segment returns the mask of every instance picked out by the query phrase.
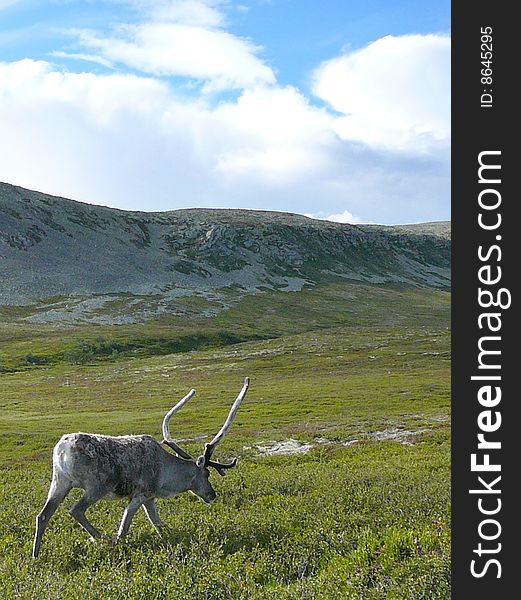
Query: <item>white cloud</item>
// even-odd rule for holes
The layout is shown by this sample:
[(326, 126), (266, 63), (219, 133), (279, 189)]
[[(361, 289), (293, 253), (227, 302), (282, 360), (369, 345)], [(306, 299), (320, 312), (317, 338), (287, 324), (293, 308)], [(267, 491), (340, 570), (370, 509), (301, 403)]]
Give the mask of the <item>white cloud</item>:
[(328, 168), (329, 162), (325, 148), (335, 144), (335, 137), (332, 131), (333, 117), (325, 111), (311, 106), (306, 98), (294, 87), (259, 88), (244, 92), (235, 104), (229, 103), (218, 106), (214, 112), (215, 119), (234, 141), (232, 146), (221, 151), (218, 157), (216, 168), (223, 176), (260, 176), (274, 183), (291, 183), (321, 172)]
[(102, 57), (90, 54), (80, 53), (70, 53), (63, 51), (52, 51), (48, 55), (58, 58), (64, 58), (68, 59), (79, 60), (96, 63), (107, 68), (113, 69), (114, 65), (109, 61)]
[[(45, 61), (34, 61), (29, 58), (12, 63), (0, 63), (0, 97), (4, 109), (18, 112), (18, 105), (28, 112), (28, 120), (34, 114), (45, 111), (50, 105), (59, 112), (70, 112), (76, 110), (81, 122), (86, 120), (97, 125), (111, 123), (118, 112), (127, 111), (138, 114), (155, 115), (158, 108), (164, 105), (170, 94), (168, 86), (158, 80), (125, 74), (116, 74), (108, 76), (99, 76), (93, 73), (72, 73), (58, 70), (51, 64)], [(3, 119), (4, 127), (7, 120)]]
[(304, 215), (310, 218), (335, 222), (347, 224), (359, 224), (363, 223), (362, 219), (354, 215), (348, 210), (345, 210), (341, 213), (333, 214), (325, 216), (319, 214), (307, 213)]
[(204, 82), (203, 92), (212, 92), (233, 89), (243, 89), (276, 82), (274, 71), (257, 55), (262, 49), (248, 39), (238, 37), (224, 30), (224, 15), (217, 9), (220, 3), (195, 0), (183, 0), (175, 2), (152, 2), (148, 7), (146, 19), (137, 25), (119, 25), (109, 36), (90, 30), (73, 29), (68, 31), (89, 54), (97, 53), (102, 60), (121, 65), (155, 76), (179, 76)]
[[(125, 74), (115, 69), (107, 74), (69, 72), (47, 61), (25, 60), (0, 64), (0, 180), (47, 192), (128, 209), (163, 210), (190, 206), (247, 207), (304, 213), (341, 222), (366, 222), (397, 223), (447, 218), (450, 189), (448, 152), (432, 144), (432, 132), (421, 156), (409, 150), (417, 145), (417, 135), (408, 137), (408, 153), (396, 152), (397, 127), (384, 129), (377, 143), (343, 132), (345, 116), (312, 105), (306, 96), (294, 87), (245, 78), (238, 70), (233, 85), (242, 86), (236, 98), (216, 101), (206, 94), (180, 95), (172, 80), (148, 74)], [(210, 85), (225, 77), (224, 85), (231, 85), (232, 74), (203, 64), (200, 77)], [(136, 34), (135, 28), (118, 32), (118, 40), (150, 49)], [(336, 109), (347, 109), (341, 98), (328, 88)], [(228, 35), (218, 23), (205, 31)], [(199, 17), (193, 11), (191, 19), (209, 24), (211, 16)], [(90, 37), (105, 45), (106, 37), (89, 32)], [(98, 48), (97, 57), (117, 63)], [(191, 2), (185, 2), (183, 19), (187, 20)], [(164, 21), (165, 26), (199, 27)], [(216, 11), (219, 4), (206, 2), (208, 7)], [(156, 1), (154, 10), (161, 8)]]
[[(251, 182), (260, 180), (265, 185), (286, 185), (305, 180), (327, 166), (319, 146), (334, 135), (327, 131), (328, 115), (310, 105), (293, 87), (248, 90), (235, 102), (222, 103), (214, 107), (202, 100), (181, 100), (165, 82), (153, 78), (119, 74), (72, 73), (59, 70), (51, 63), (26, 59), (13, 63), (0, 63), (0, 133), (9, 143), (0, 143), (0, 178), (43, 189), (66, 189), (75, 197), (79, 194), (66, 184), (75, 181), (77, 189), (90, 178), (87, 190), (99, 190), (100, 173), (108, 171), (130, 190), (136, 184), (126, 181), (138, 176), (139, 171), (155, 174), (158, 186), (188, 190), (186, 196), (212, 197), (219, 186), (246, 189)], [(107, 197), (112, 204), (116, 199), (101, 190), (99, 198), (89, 192), (89, 196), (99, 201)], [(112, 182), (107, 190), (115, 189)]]
[(387, 36), (372, 43), (363, 49), (348, 53), (323, 63), (314, 73), (314, 93), (342, 115), (336, 122), (336, 131), (342, 138), (359, 141), (374, 147), (427, 153), (435, 151), (440, 147), (446, 150), (450, 132), (450, 37), (442, 35), (407, 35), (403, 36)]

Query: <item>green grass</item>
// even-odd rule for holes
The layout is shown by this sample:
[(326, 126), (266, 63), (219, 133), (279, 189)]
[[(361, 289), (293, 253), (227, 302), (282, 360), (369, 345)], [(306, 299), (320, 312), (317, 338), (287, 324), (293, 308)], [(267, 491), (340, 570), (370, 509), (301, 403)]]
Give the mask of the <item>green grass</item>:
[[(182, 323), (173, 319), (135, 326), (75, 328), (27, 327), (7, 322), (1, 328), (3, 358), (12, 362), (16, 356), (54, 354), (54, 362), (1, 373), (0, 424), (0, 588), (5, 598), (59, 598), (308, 599), (449, 599), (450, 593), (450, 339), (447, 293), (436, 292), (343, 287), (336, 285), (320, 291), (249, 298), (217, 317)], [(52, 447), (62, 433), (80, 430), (114, 434), (149, 433), (159, 437), (161, 420), (168, 408), (193, 386), (198, 393), (172, 422), (172, 431), (181, 438), (217, 432), (246, 374), (252, 378), (251, 388), (229, 435), (216, 454), (222, 460), (241, 455), (240, 464), (225, 478), (211, 475), (220, 498), (210, 508), (189, 494), (158, 503), (167, 531), (159, 538), (139, 512), (125, 541), (114, 546), (108, 540), (94, 545), (67, 512), (80, 491), (73, 491), (50, 523), (39, 560), (30, 559), (34, 519), (43, 505), (50, 480)], [(94, 358), (89, 364), (72, 364), (59, 352), (79, 339), (173, 339), (179, 335), (200, 334), (203, 326), (205, 333), (226, 330), (242, 336), (266, 336), (271, 332), (274, 338), (202, 347), (172, 354), (155, 353)], [(89, 512), (93, 522), (109, 536), (115, 536), (125, 501), (101, 501)], [(263, 442), (290, 438), (315, 444), (308, 454), (266, 457), (255, 451)], [(373, 433), (401, 429), (412, 432), (407, 444), (379, 440)], [(204, 441), (184, 444), (194, 454), (202, 449)]]

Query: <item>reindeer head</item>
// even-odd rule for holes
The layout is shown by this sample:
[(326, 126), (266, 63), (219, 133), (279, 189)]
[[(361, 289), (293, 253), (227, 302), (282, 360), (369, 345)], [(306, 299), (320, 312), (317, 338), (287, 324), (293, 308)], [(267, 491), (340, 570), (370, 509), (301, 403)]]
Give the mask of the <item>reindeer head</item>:
[(217, 495), (209, 480), (210, 467), (216, 470), (221, 476), (225, 476), (228, 469), (235, 467), (238, 461), (237, 457), (231, 463), (222, 463), (211, 459), (216, 447), (225, 437), (232, 425), (241, 404), (249, 388), (250, 378), (246, 377), (242, 388), (231, 408), (226, 421), (210, 443), (205, 444), (205, 452), (196, 459), (178, 445), (172, 438), (170, 432), (170, 422), (172, 417), (195, 393), (194, 388), (168, 412), (163, 421), (162, 430), (164, 439), (163, 443), (167, 445), (182, 458), (193, 462), (196, 470), (191, 486), (190, 491), (208, 503), (214, 502)]

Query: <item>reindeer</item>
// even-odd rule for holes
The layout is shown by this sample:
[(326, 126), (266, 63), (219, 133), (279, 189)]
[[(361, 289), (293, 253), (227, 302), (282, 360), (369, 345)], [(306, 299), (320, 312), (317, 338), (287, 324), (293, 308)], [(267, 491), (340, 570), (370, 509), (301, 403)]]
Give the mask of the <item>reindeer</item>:
[(237, 466), (237, 458), (228, 464), (212, 460), (214, 450), (227, 434), (249, 387), (250, 378), (245, 378), (243, 387), (232, 406), (225, 423), (210, 443), (206, 443), (204, 453), (196, 459), (178, 445), (172, 438), (170, 432), (170, 422), (173, 415), (184, 406), (195, 393), (194, 388), (166, 414), (162, 423), (163, 443), (176, 452), (177, 456), (164, 449), (159, 442), (149, 435), (113, 436), (83, 433), (65, 434), (53, 449), (53, 475), (46, 503), (37, 517), (32, 557), (38, 558), (45, 530), (51, 517), (72, 488), (82, 488), (85, 492), (82, 498), (71, 509), (71, 514), (90, 535), (94, 541), (102, 535), (88, 520), (85, 513), (88, 508), (104, 497), (126, 497), (131, 500), (125, 509), (116, 539), (116, 542), (126, 535), (136, 512), (142, 506), (152, 525), (160, 532), (162, 525), (155, 502), (155, 498), (169, 498), (189, 490), (209, 505), (218, 497), (209, 480), (209, 467), (213, 468), (223, 477), (230, 468)]

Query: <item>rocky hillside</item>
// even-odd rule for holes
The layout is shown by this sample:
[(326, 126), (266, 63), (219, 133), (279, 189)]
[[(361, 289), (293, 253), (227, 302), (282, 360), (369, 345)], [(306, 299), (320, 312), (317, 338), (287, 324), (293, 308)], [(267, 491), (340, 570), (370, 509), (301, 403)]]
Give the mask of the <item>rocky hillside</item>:
[(223, 301), (227, 294), (247, 294), (269, 289), (293, 291), (334, 278), (349, 281), (441, 288), (450, 286), (450, 223), (438, 223), (393, 227), (341, 224), (310, 219), (296, 214), (242, 210), (193, 209), (156, 213), (130, 212), (76, 202), (0, 183), (0, 306), (33, 305), (45, 301), (47, 319), (55, 310), (57, 315), (80, 305), (96, 310), (108, 302), (122, 301), (142, 306), (154, 298), (154, 312), (181, 297), (194, 296)]

